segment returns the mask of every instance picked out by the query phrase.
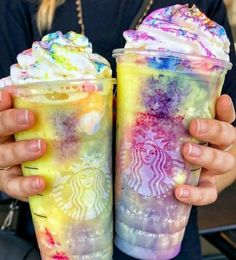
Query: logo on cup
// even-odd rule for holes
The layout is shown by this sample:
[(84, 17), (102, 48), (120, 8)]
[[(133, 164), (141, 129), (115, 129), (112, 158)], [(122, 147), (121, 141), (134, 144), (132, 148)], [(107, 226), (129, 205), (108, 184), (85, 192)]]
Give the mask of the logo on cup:
[(83, 168), (82, 164), (77, 164), (72, 167), (74, 168), (70, 175), (67, 173), (63, 176), (58, 177), (54, 184), (52, 192), (53, 196), (59, 207), (65, 214), (72, 218), (76, 220), (91, 220), (96, 218), (106, 210), (109, 210), (109, 206), (111, 198), (111, 182), (109, 179), (109, 174), (105, 173), (100, 168), (90, 167)]
[[(158, 196), (167, 192), (176, 184), (175, 177), (176, 172), (184, 168), (184, 163), (180, 156), (179, 150), (171, 145), (173, 140), (169, 139), (170, 137), (175, 139), (177, 137), (168, 135), (169, 126), (167, 130), (160, 120), (149, 114), (140, 114), (138, 118), (139, 120), (137, 124), (132, 129), (126, 140), (123, 140), (121, 151), (120, 163), (121, 169), (124, 174), (124, 179), (125, 185), (130, 187), (135, 191), (145, 196)], [(170, 122), (166, 123), (170, 125)]]

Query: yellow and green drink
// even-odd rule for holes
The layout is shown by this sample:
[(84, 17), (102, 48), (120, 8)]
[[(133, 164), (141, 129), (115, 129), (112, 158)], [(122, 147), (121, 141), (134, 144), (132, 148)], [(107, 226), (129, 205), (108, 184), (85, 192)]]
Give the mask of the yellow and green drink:
[(92, 53), (91, 45), (86, 37), (71, 32), (65, 35), (57, 32), (46, 36), (39, 42), (35, 42), (30, 50), (24, 52), (18, 56), (18, 64), (11, 67), (11, 77), (6, 80), (12, 80), (12, 86), (7, 87), (13, 98), (14, 107), (28, 109), (34, 113), (36, 121), (32, 128), (15, 135), (16, 140), (45, 139), (47, 146), (46, 154), (38, 160), (22, 163), (23, 176), (39, 175), (44, 177), (47, 185), (45, 191), (29, 198), (29, 202), (41, 255), (43, 260), (104, 259), (112, 259), (113, 224), (112, 217), (112, 175), (111, 171), (112, 115), (112, 109), (113, 81), (109, 64), (105, 59), (98, 55)]
[(139, 259), (170, 259), (176, 256), (180, 250), (181, 243), (188, 220), (191, 206), (178, 202), (174, 195), (174, 191), (177, 185), (184, 184), (197, 185), (201, 168), (190, 164), (183, 158), (181, 150), (184, 143), (189, 142), (199, 143), (199, 141), (191, 137), (188, 131), (189, 122), (194, 118), (213, 118), (215, 114), (215, 107), (216, 99), (220, 94), (226, 72), (232, 67), (228, 57), (229, 47), (229, 42), (223, 28), (209, 19), (194, 6), (190, 8), (186, 5), (176, 5), (155, 11), (144, 20), (137, 30), (129, 30), (124, 33), (127, 42), (124, 49), (115, 50), (113, 54), (117, 62), (117, 133), (115, 202), (116, 206), (116, 230), (115, 243), (119, 249), (127, 254)]

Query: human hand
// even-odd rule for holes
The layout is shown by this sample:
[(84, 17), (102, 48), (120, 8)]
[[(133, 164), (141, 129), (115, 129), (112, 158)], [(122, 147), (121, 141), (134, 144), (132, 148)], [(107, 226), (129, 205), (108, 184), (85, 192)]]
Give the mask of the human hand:
[(198, 186), (197, 187), (186, 185), (179, 185), (174, 192), (177, 199), (185, 203), (195, 205), (206, 205), (214, 202), (217, 198), (216, 175), (227, 173), (235, 167), (235, 157), (226, 148), (235, 143), (236, 137), (236, 130), (231, 124), (235, 119), (235, 111), (231, 100), (228, 95), (223, 95), (218, 98), (216, 105), (216, 119), (193, 119), (189, 127), (190, 134), (199, 140), (210, 143), (208, 147), (206, 146), (188, 143), (183, 146), (183, 156), (190, 162), (195, 165), (198, 165), (203, 167), (200, 177)]
[(34, 160), (43, 155), (46, 151), (46, 143), (42, 140), (31, 140), (15, 142), (13, 134), (25, 130), (33, 126), (35, 119), (33, 113), (24, 109), (13, 109), (11, 97), (6, 91), (2, 90), (0, 93), (0, 169), (0, 190), (12, 197), (14, 197), (20, 200), (26, 201), (29, 196), (40, 193), (44, 190), (46, 184), (43, 178), (39, 176), (35, 176), (23, 177), (20, 164), (24, 162)]

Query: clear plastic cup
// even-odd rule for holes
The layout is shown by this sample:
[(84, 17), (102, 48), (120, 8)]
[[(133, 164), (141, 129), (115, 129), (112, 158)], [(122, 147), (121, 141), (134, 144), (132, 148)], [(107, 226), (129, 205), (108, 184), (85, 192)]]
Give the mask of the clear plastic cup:
[(92, 80), (87, 79), (83, 80), (70, 80), (32, 83), (11, 87), (7, 90), (13, 95), (14, 108), (25, 108), (31, 110), (35, 115), (36, 121), (33, 127), (26, 131), (15, 134), (16, 141), (41, 138), (47, 142), (47, 152), (43, 157), (34, 161), (23, 163), (22, 168), (24, 176), (37, 175), (44, 176), (47, 184), (45, 192), (29, 198), (29, 202), (42, 259), (100, 259), (112, 259), (113, 224), (112, 211), (112, 174), (111, 170), (112, 124), (112, 100), (114, 79), (104, 79)]
[(226, 72), (232, 67), (229, 62), (184, 54), (149, 50), (125, 49), (119, 49), (112, 52), (117, 62), (117, 131), (116, 154), (116, 186), (115, 194), (116, 214), (115, 243), (120, 250), (127, 254), (139, 259), (169, 259), (175, 257), (179, 252), (186, 225), (188, 221), (191, 206), (178, 202), (174, 195), (175, 187), (180, 184), (186, 184), (197, 185), (201, 168), (188, 162), (182, 157), (181, 148), (185, 142), (201, 143), (191, 137), (188, 131), (189, 122), (194, 118), (214, 118), (216, 98), (220, 95)]

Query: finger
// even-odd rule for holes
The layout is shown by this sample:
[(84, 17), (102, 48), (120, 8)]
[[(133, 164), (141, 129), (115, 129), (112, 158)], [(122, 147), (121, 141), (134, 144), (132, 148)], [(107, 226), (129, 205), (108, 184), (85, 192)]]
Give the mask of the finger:
[(14, 142), (15, 143), (2, 144), (0, 147), (0, 165), (2, 168), (17, 165), (22, 163), (25, 162), (34, 160), (42, 156), (46, 151), (46, 144), (43, 140), (39, 139), (35, 139), (37, 140), (22, 141)]
[(200, 145), (188, 143), (184, 145), (183, 150), (183, 154), (186, 159), (190, 162), (195, 165), (198, 165), (219, 174), (232, 170), (235, 164), (235, 159), (233, 155), (227, 152), (222, 151), (211, 147), (208, 147)]
[(19, 171), (15, 172), (16, 168), (16, 166), (9, 171), (7, 171), (1, 174), (0, 175), (1, 190), (3, 191), (12, 197), (16, 197), (21, 199), (22, 200), (26, 200), (27, 197), (38, 194), (44, 190), (46, 186), (45, 180), (42, 177), (38, 176), (33, 176), (23, 177)]
[(190, 124), (189, 126), (189, 130), (190, 134), (199, 140), (213, 144), (219, 146), (227, 146), (235, 142), (236, 138), (236, 131), (235, 129), (231, 124), (214, 119), (193, 119)]
[(10, 94), (3, 90), (0, 90), (0, 111), (2, 111), (8, 109), (12, 106), (12, 102)]
[(8, 109), (0, 112), (0, 136), (7, 136), (21, 131), (29, 128), (33, 126), (35, 119), (33, 113), (28, 110), (24, 109)]
[(219, 97), (216, 103), (216, 117), (218, 120), (225, 121), (231, 123), (235, 120), (235, 111), (231, 98), (227, 95), (223, 95)]
[(210, 204), (216, 201), (217, 197), (217, 191), (216, 186), (212, 178), (211, 180), (210, 177), (207, 177), (202, 179), (199, 183), (198, 187), (196, 187), (188, 185), (181, 185), (176, 188), (175, 193), (176, 198), (182, 202), (186, 204), (194, 205), (197, 206), (201, 206)]

